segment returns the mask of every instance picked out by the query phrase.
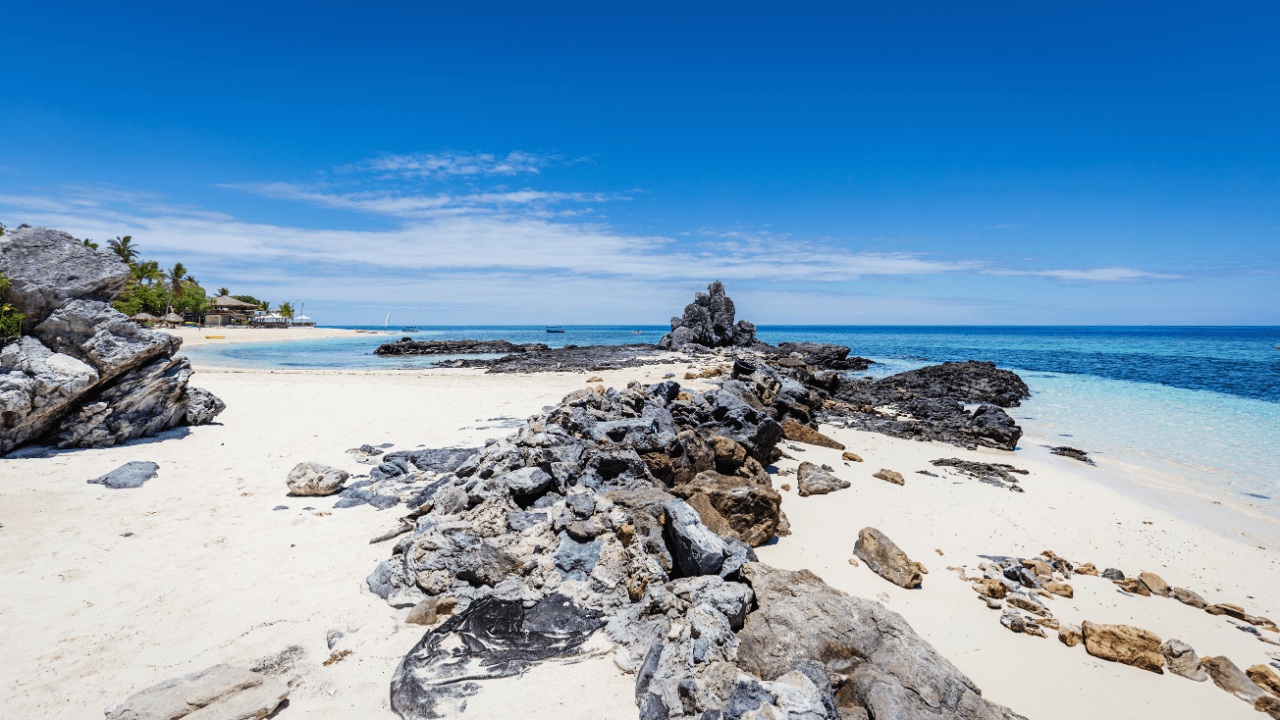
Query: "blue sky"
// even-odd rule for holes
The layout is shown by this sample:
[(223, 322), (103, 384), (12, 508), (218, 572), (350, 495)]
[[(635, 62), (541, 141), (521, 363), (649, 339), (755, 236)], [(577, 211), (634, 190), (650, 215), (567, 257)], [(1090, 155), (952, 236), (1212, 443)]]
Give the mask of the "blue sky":
[(7, 9), (0, 92), (0, 223), (54, 226), (96, 241), (131, 233), (151, 260), (184, 262), (202, 283), (274, 300), (302, 300), (321, 323), (376, 323), (393, 307), (399, 320), (423, 324), (662, 323), (712, 279), (724, 280), (745, 318), (764, 324), (1280, 324), (1280, 58), (1273, 35), (1280, 13), (1270, 4), (1082, 4), (1036, 7), (1014, 2), (910, 4), (655, 4), (617, 10), (596, 5), (196, 3), (21, 5)]

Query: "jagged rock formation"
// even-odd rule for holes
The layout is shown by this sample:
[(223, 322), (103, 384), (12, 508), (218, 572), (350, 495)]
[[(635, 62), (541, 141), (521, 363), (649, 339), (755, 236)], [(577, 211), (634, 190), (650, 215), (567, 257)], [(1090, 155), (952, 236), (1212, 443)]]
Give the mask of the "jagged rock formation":
[(377, 355), (436, 355), (499, 354), (507, 355), (549, 349), (547, 345), (541, 343), (515, 344), (505, 340), (483, 341), (466, 340), (456, 341), (416, 341), (407, 336), (399, 341), (383, 344), (374, 351)]
[(456, 464), (436, 451), (399, 455), (387, 462), (386, 483), (396, 483), (410, 511), (403, 521), (408, 528), (367, 581), (369, 589), (397, 607), (415, 607), (428, 600), (454, 606), (458, 614), (427, 633), (395, 672), (391, 707), (405, 719), (437, 717), (482, 688), (487, 680), (521, 672), (532, 662), (575, 656), (596, 628), (603, 627), (620, 667), (636, 673), (636, 699), (641, 718), (790, 717), (831, 720), (846, 716), (1011, 719), (1019, 716), (982, 698), (978, 689), (896, 616), (876, 603), (838, 593), (808, 573), (787, 573), (758, 563), (752, 547), (786, 532), (786, 519), (766, 466), (780, 456), (781, 420), (805, 421), (820, 399), (804, 384), (769, 367), (739, 363), (722, 388), (691, 395), (672, 382), (603, 391), (586, 387), (531, 418), (517, 431)]
[(659, 349), (678, 350), (690, 344), (711, 348), (732, 346), (749, 347), (756, 343), (755, 325), (745, 320), (735, 321), (735, 308), (731, 299), (725, 294), (723, 284), (717, 280), (708, 286), (709, 293), (696, 292), (694, 302), (687, 305), (681, 317), (671, 319), (671, 331), (663, 336), (658, 343)]
[(219, 398), (187, 384), (192, 371), (186, 358), (173, 358), (181, 339), (135, 325), (108, 304), (126, 285), (130, 269), (112, 254), (91, 249), (65, 233), (44, 228), (23, 228), (0, 238), (0, 270), (10, 281), (9, 301), (28, 316), (23, 328), (28, 334), (0, 350), (0, 453), (7, 453), (33, 442), (46, 442), (61, 448), (112, 446), (133, 438), (148, 437), (180, 425), (197, 425), (210, 422), (225, 407)]

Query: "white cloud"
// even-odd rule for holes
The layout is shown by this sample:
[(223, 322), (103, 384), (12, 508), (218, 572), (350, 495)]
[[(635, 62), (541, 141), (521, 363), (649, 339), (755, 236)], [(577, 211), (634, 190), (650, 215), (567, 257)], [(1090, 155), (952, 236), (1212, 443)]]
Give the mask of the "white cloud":
[(445, 178), (451, 176), (475, 176), (514, 175), (524, 173), (539, 174), (542, 168), (565, 159), (561, 156), (516, 151), (503, 156), (491, 154), (474, 154), (450, 152), (436, 153), (387, 154), (372, 159), (338, 168), (338, 172), (371, 172), (385, 178)]
[(983, 270), (983, 274), (999, 276), (1015, 276), (1019, 275), (1048, 277), (1067, 282), (1097, 283), (1102, 282), (1126, 282), (1150, 280), (1171, 280), (1183, 278), (1179, 275), (1156, 273), (1128, 267), (1108, 267), (1104, 268), (1034, 270), (1016, 270), (994, 269)]

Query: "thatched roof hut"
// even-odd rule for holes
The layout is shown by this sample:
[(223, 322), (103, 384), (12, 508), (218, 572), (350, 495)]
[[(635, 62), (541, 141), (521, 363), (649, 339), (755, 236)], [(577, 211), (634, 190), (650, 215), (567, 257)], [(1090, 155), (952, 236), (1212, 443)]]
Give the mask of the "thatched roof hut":
[(220, 296), (211, 300), (211, 305), (219, 309), (236, 310), (256, 310), (258, 306), (237, 299), (229, 296)]
[(171, 312), (161, 318), (162, 321), (167, 322), (176, 323), (180, 323), (184, 322), (184, 318), (173, 312)]
[(156, 322), (160, 319), (145, 312), (140, 312), (129, 319), (136, 322)]

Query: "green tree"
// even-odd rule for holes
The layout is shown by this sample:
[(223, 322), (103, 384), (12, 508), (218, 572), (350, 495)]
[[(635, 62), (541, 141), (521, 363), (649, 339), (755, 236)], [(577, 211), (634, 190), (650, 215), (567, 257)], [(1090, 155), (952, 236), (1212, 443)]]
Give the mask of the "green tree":
[(186, 267), (180, 262), (175, 264), (173, 268), (163, 273), (163, 279), (169, 284), (169, 299), (168, 303), (169, 311), (172, 311), (173, 301), (175, 298), (180, 302), (185, 295), (186, 287), (183, 281), (187, 279)]
[(2, 223), (0, 223), (0, 236), (3, 236), (5, 232), (6, 228), (6, 226)]
[(281, 302), (277, 309), (278, 312), (282, 317), (293, 318), (294, 310), (290, 302)]
[(116, 254), (126, 263), (132, 265), (139, 256), (139, 252), (136, 245), (133, 244), (131, 235), (122, 237), (117, 236), (117, 238), (108, 241), (108, 246), (110, 250)]
[(83, 245), (92, 249), (97, 250), (99, 249), (99, 244), (91, 241), (92, 240), (87, 238), (83, 240)]
[(132, 266), (131, 273), (131, 280), (136, 284), (140, 285), (145, 282), (149, 287), (162, 278), (162, 274), (158, 267), (158, 263), (154, 261), (147, 261)]
[(217, 290), (217, 296), (220, 297), (230, 296), (230, 292), (229, 288), (222, 287)]
[[(23, 321), (25, 320), (25, 314), (21, 313), (11, 304), (7, 300), (10, 283), (5, 275), (0, 274), (0, 345), (9, 339), (21, 335)], [(4, 229), (0, 225), (0, 230)]]

